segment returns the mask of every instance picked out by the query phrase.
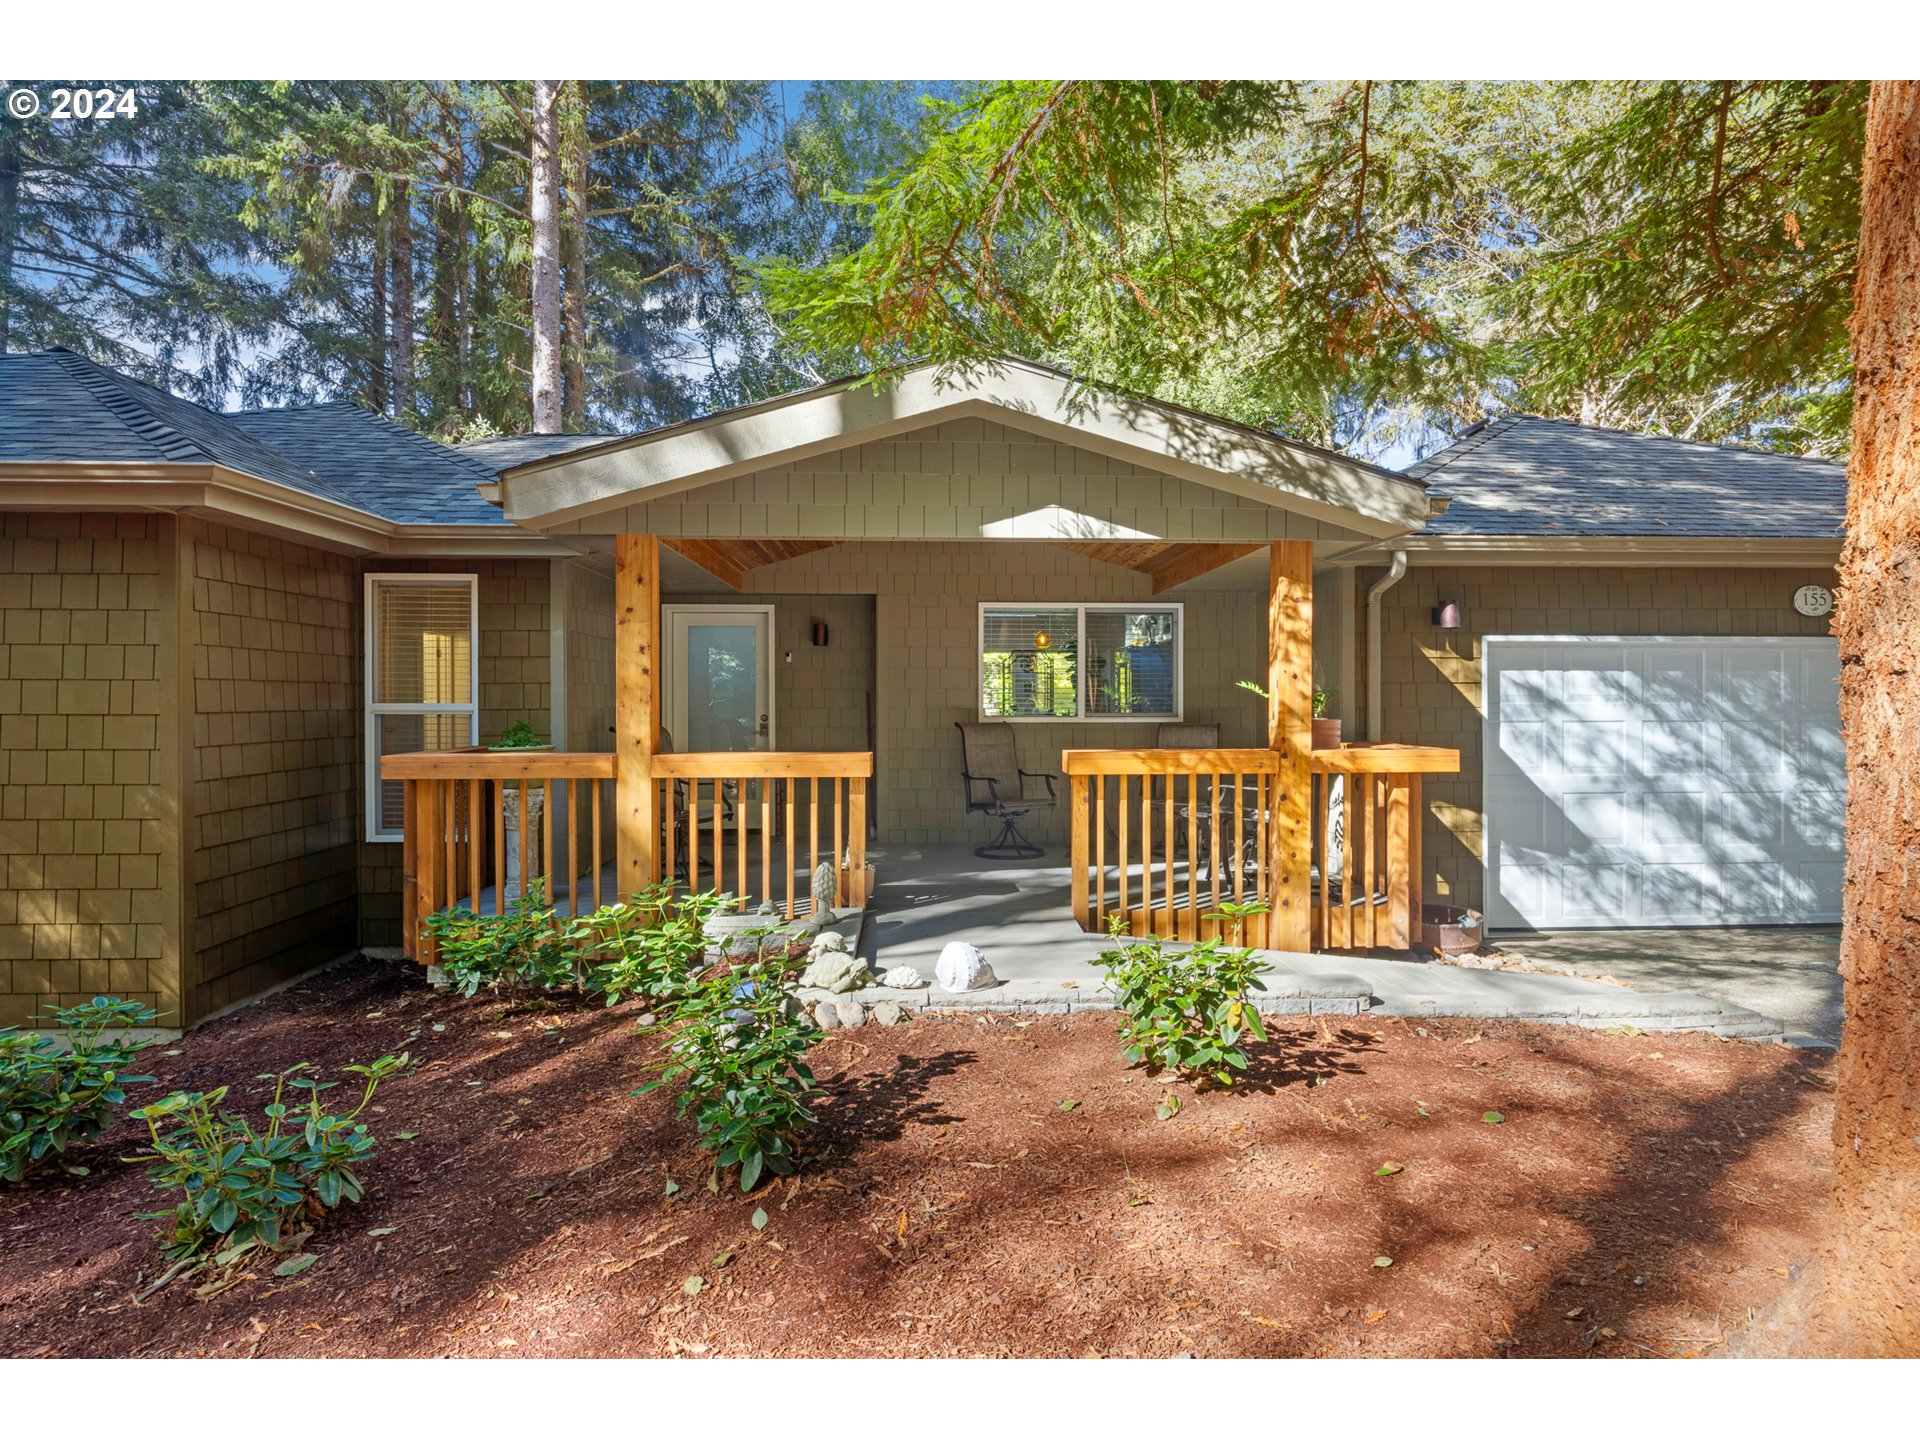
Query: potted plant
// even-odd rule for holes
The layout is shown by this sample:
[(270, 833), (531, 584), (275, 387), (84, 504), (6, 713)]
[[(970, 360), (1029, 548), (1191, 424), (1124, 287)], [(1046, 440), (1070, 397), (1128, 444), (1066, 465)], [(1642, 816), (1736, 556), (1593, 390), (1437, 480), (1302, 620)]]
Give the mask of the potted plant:
[[(1337, 690), (1316, 688), (1312, 695), (1312, 728), (1311, 749), (1338, 749), (1341, 745), (1341, 719), (1327, 717), (1326, 711), (1338, 694)], [(1236, 682), (1237, 686), (1264, 699), (1268, 698), (1268, 691), (1256, 682), (1242, 679)]]
[(499, 738), (486, 748), (497, 751), (548, 751), (554, 748), (552, 743), (541, 740), (536, 731), (526, 721), (517, 721), (504, 729)]
[(1315, 688), (1312, 699), (1312, 748), (1316, 750), (1341, 748), (1342, 721), (1337, 717), (1327, 717), (1327, 710), (1338, 694), (1337, 690)]
[[(498, 781), (505, 836), (505, 864), (508, 894), (516, 897), (527, 894), (527, 881), (538, 869), (538, 855), (544, 804), (544, 790), (526, 779), (508, 779)], [(552, 751), (553, 744), (543, 741), (526, 721), (517, 721), (504, 729), (496, 741), (486, 748), (495, 752), (529, 752)], [(521, 807), (524, 794), (530, 855), (522, 857), (520, 844)]]

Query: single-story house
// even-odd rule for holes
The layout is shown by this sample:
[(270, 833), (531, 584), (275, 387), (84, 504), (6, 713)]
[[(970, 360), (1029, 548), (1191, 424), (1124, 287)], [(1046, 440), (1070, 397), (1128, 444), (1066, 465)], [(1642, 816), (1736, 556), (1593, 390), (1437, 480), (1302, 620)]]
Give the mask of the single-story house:
[[(1515, 417), (1492, 420), (1404, 475), (1144, 397), (1106, 393), (1026, 362), (827, 386), (635, 436), (521, 436), (445, 448), (348, 404), (216, 415), (59, 350), (0, 356), (0, 1024), (105, 990), (144, 999), (187, 1023), (356, 948), (422, 951), (417, 919), (445, 903), (501, 904), (539, 877), (571, 908), (675, 876), (797, 913), (824, 854), (839, 906), (863, 906), (890, 851), (988, 840), (1006, 820), (1070, 867), (1075, 913), (1093, 930), (1115, 915), (1137, 933), (1202, 934), (1223, 895), (1268, 903), (1262, 939), (1283, 950), (1408, 944), (1425, 898), (1481, 907), (1502, 924), (1713, 924), (1833, 918), (1838, 906), (1840, 768), (1829, 601), (1846, 483), (1839, 465)], [(1314, 691), (1330, 691), (1349, 746), (1315, 751), (1308, 736)], [(986, 783), (1007, 736), (1019, 769), (1059, 777)], [(552, 749), (482, 750), (518, 721)]]

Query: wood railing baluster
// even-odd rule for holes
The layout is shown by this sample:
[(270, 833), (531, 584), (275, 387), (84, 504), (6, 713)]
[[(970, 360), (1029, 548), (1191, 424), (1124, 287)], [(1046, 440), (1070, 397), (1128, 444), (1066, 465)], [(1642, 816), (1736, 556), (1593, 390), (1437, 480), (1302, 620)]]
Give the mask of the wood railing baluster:
[(1088, 833), (1090, 806), (1087, 776), (1074, 776), (1069, 780), (1070, 798), (1069, 858), (1072, 914), (1083, 930), (1089, 928), (1092, 917), (1088, 877), (1090, 837)]
[(796, 825), (795, 802), (795, 785), (792, 780), (784, 783), (784, 822), (786, 897), (785, 917), (790, 920), (796, 918), (795, 865)]
[(851, 903), (855, 908), (863, 908), (869, 899), (866, 858), (867, 820), (867, 781), (865, 776), (854, 776), (849, 779), (851, 790), (851, 807), (849, 819), (852, 847), (850, 887)]

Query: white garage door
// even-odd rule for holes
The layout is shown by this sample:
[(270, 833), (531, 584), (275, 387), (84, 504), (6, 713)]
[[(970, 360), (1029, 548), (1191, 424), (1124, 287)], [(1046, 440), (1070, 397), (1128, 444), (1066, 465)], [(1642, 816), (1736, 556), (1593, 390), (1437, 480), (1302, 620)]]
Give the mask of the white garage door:
[(1832, 922), (1840, 916), (1845, 777), (1837, 707), (1838, 645), (1830, 638), (1604, 638), (1488, 637), (1485, 643), (1484, 801), (1489, 925), (1555, 928)]

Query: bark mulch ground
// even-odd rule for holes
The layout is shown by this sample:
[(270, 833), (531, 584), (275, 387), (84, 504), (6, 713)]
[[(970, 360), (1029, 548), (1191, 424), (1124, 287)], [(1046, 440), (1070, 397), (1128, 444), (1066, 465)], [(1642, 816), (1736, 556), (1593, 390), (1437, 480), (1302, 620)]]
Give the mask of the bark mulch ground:
[(143, 1133), (125, 1124), (91, 1153), (93, 1173), (0, 1192), (0, 1355), (21, 1356), (631, 1355), (1658, 1356), (1707, 1354), (1782, 1289), (1789, 1265), (1811, 1251), (1829, 1176), (1830, 1070), (1809, 1052), (1704, 1038), (1456, 1021), (1302, 1020), (1276, 1032), (1243, 1093), (1192, 1095), (1170, 1120), (1155, 1118), (1166, 1086), (1117, 1062), (1110, 1018), (956, 1016), (836, 1034), (819, 1047), (816, 1066), (829, 1091), (801, 1174), (743, 1197), (730, 1183), (711, 1193), (703, 1159), (663, 1095), (628, 1098), (658, 1040), (635, 1032), (632, 1008), (522, 1007), (431, 992), (410, 968), (355, 961), (195, 1032), (147, 1066), (168, 1089), (226, 1085), (257, 1104), (260, 1073), (306, 1059), (324, 1071), (408, 1049), (419, 1067), (380, 1092), (367, 1200), (328, 1217), (308, 1245), (319, 1261), (294, 1279), (261, 1272), (206, 1300), (186, 1280), (136, 1301), (164, 1268), (147, 1211), (161, 1198), (134, 1164)]

